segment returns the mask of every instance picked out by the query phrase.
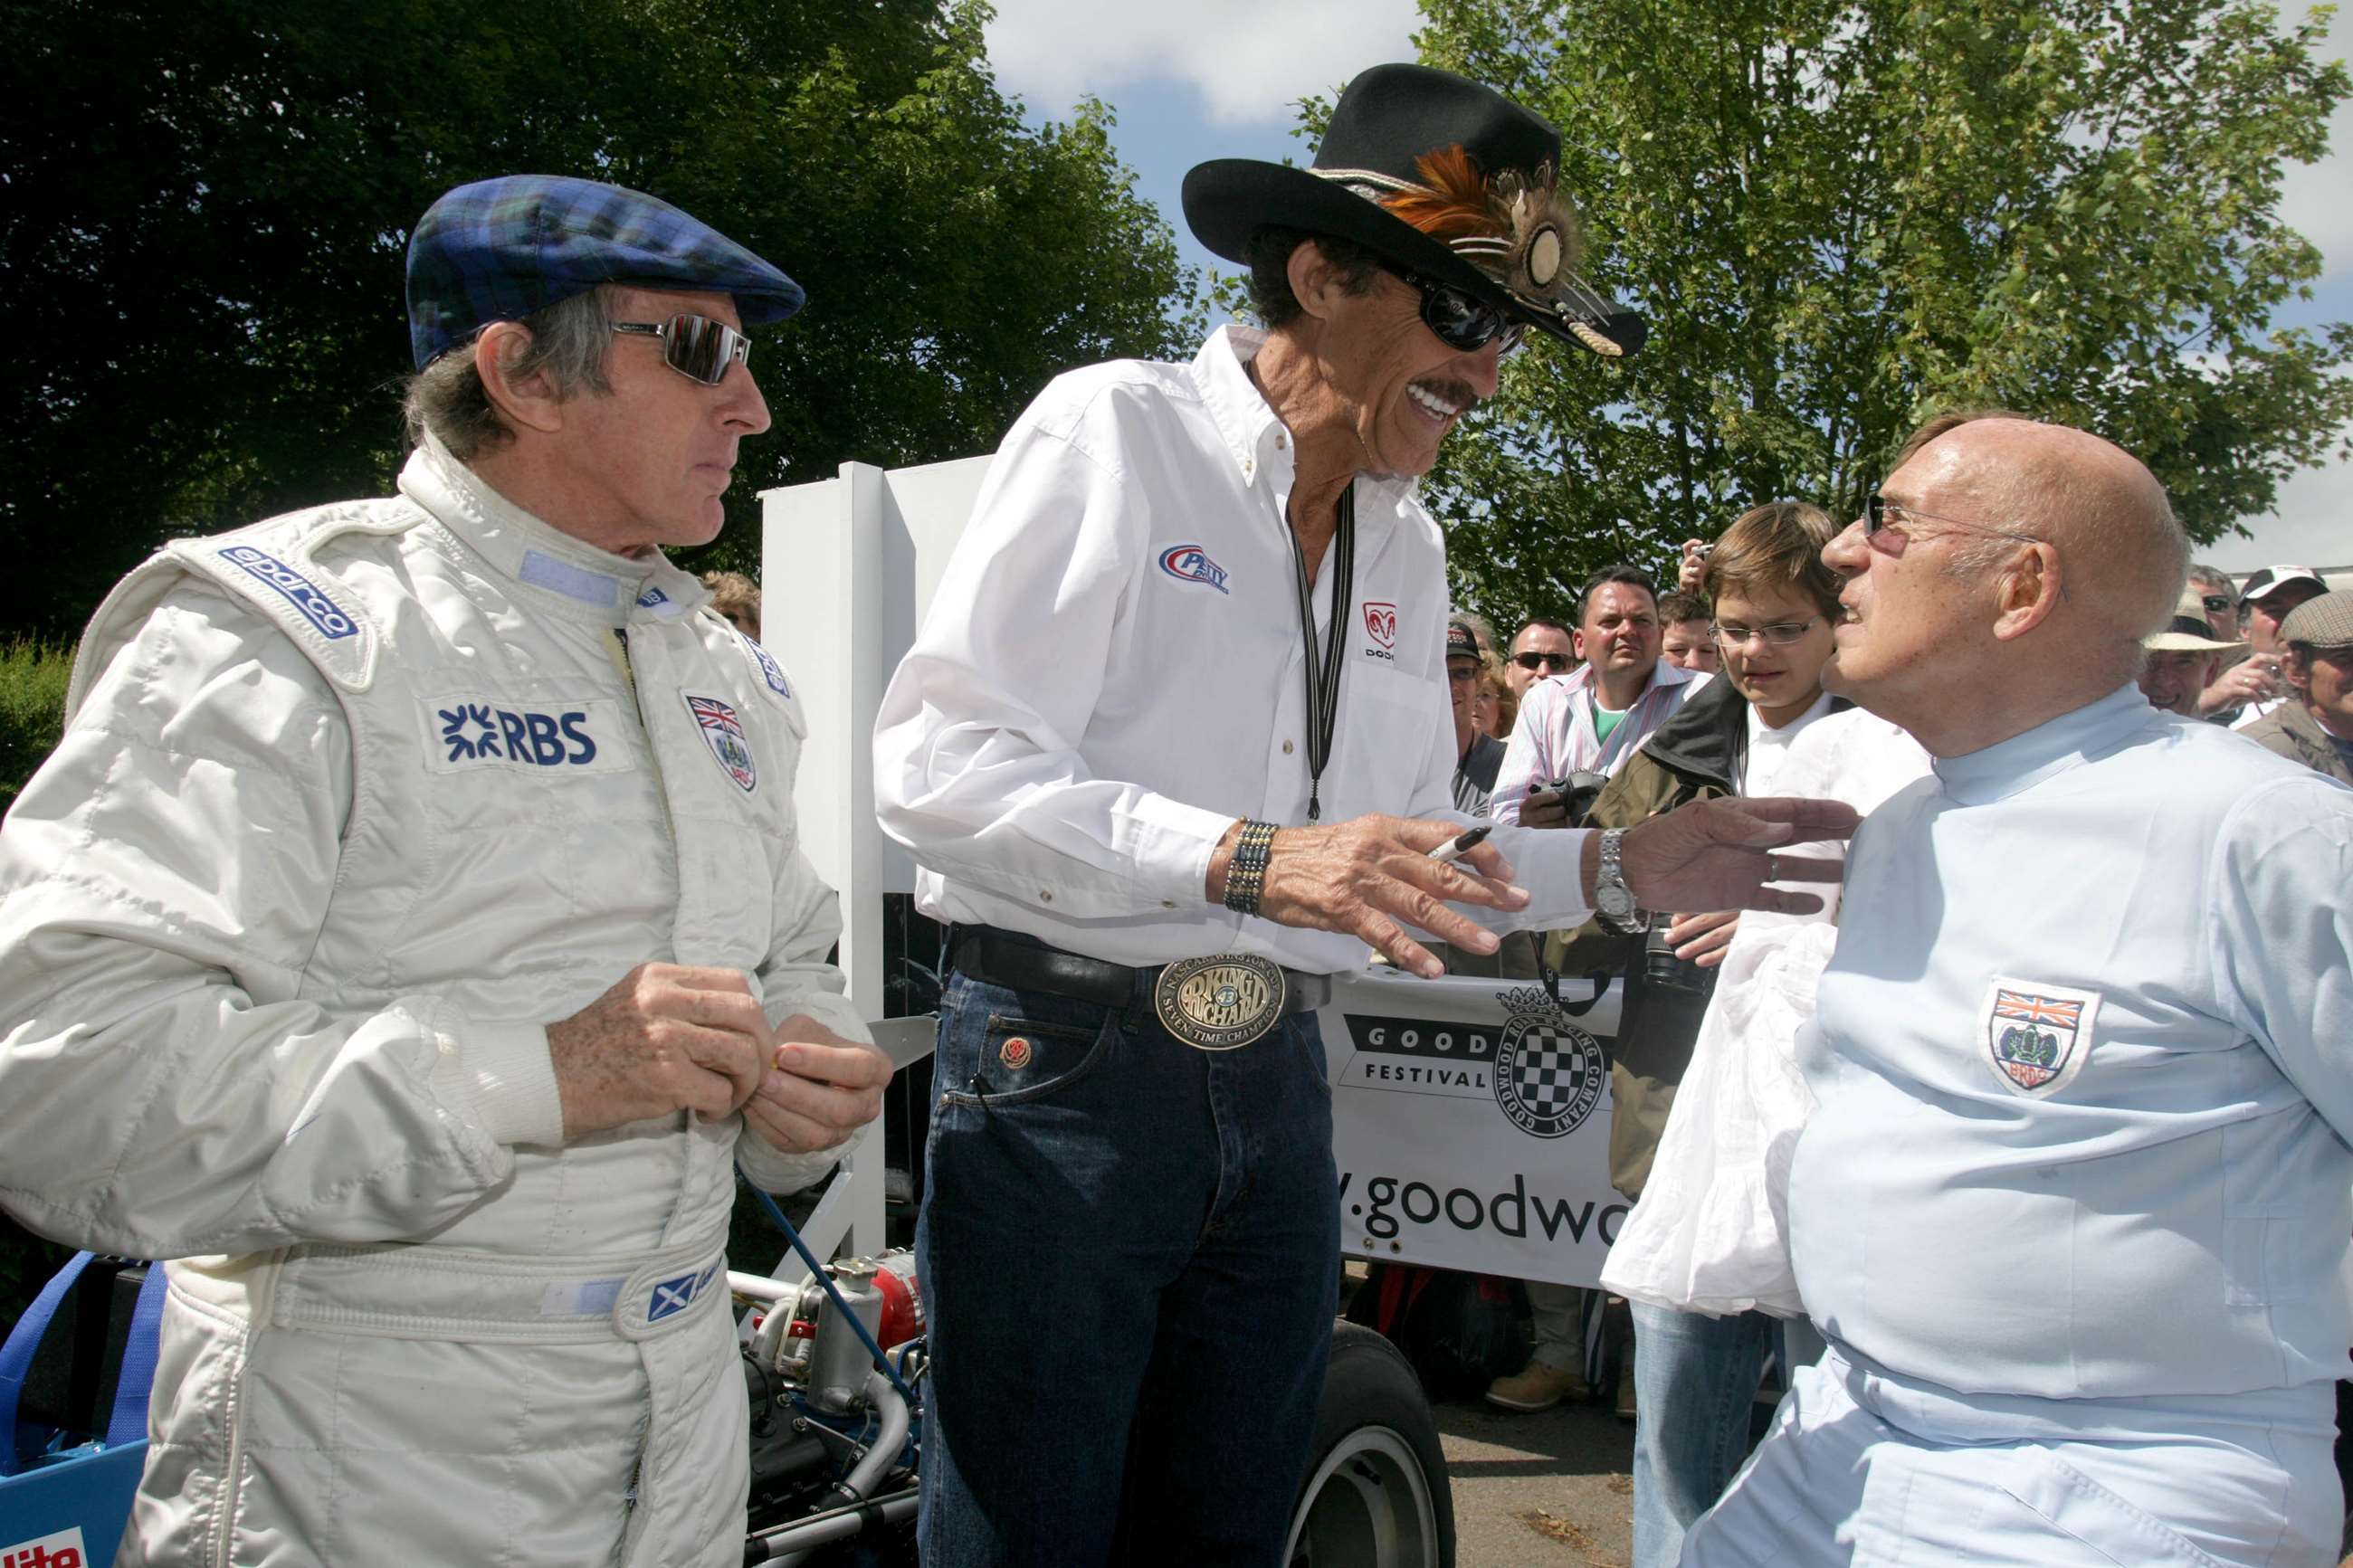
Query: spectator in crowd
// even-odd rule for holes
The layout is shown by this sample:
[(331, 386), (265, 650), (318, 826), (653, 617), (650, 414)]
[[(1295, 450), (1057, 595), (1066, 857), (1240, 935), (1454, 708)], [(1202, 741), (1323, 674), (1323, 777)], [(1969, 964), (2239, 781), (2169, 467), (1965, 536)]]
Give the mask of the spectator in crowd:
[(1518, 704), (1517, 698), (1505, 678), (1505, 666), (1492, 652), (1482, 656), (1477, 702), (1477, 721), (1482, 732), (1501, 740), (1508, 738), (1516, 718)]
[(2234, 710), (2221, 709), (2209, 716), (2236, 728), (2246, 728), (2281, 705), (2286, 689), (2283, 675), (2284, 647), (2279, 632), (2284, 617), (2298, 605), (2327, 591), (2325, 580), (2310, 566), (2275, 565), (2260, 569), (2249, 577), (2240, 607), (2244, 634), (2252, 650), (2244, 663), (2262, 678), (2262, 694), (2251, 696)]
[(1659, 601), (1659, 616), (1662, 626), (1662, 658), (1673, 667), (1703, 674), (1716, 674), (1721, 668), (1712, 630), (1711, 613), (1704, 598), (1679, 591), (1666, 595)]
[[(1586, 821), (1593, 826), (1624, 826), (1691, 800), (1770, 793), (1791, 743), (1813, 722), (1842, 704), (1822, 691), (1820, 672), (1831, 653), (1841, 580), (1819, 557), (1836, 530), (1823, 510), (1787, 500), (1754, 508), (1736, 521), (1705, 560), (1703, 589), (1716, 608), (1713, 632), (1724, 660), (1724, 677), (1707, 683), (1650, 736), (1601, 792)], [(1672, 1568), (1685, 1530), (1720, 1494), (1747, 1447), (1747, 1412), (1775, 1341), (1775, 1321), (1758, 1311), (1715, 1318), (1636, 1302), (1633, 1310), (1636, 1406), (1634, 1538), (1635, 1568)], [(1611, 1182), (1631, 1201), (1640, 1199), (1708, 1001), (1714, 969), (1737, 929), (1732, 912), (1651, 916), (1652, 942), (1596, 921), (1552, 939), (1546, 959), (1561, 973), (1620, 978), (1624, 984), (1612, 1062)], [(1508, 1378), (1490, 1396), (1507, 1405), (1520, 1388)], [(1523, 1383), (1544, 1377), (1541, 1363), (1517, 1375)]]
[(1622, 563), (1605, 568), (1588, 581), (1580, 595), (1580, 625), (1575, 635), (1575, 653), (1585, 662), (1565, 679), (1544, 682), (1525, 693), (1492, 807), (1498, 822), (1519, 823), (1524, 810), (1533, 810), (1528, 826), (1559, 826), (1562, 819), (1559, 792), (1543, 793), (1543, 786), (1579, 771), (1612, 775), (1705, 678), (1662, 662), (1656, 591), (1647, 576)]
[(1451, 793), (1456, 809), (1474, 817), (1486, 817), (1498, 771), (1506, 749), (1503, 742), (1479, 731), (1476, 712), (1478, 690), (1482, 673), (1482, 659), (1472, 627), (1459, 617), (1449, 625), (1445, 663), (1457, 755)]
[(410, 454), (394, 498), (340, 503), (165, 547), (106, 602), (80, 647), (65, 737), (0, 828), (1, 1200), (32, 1229), (91, 1248), (170, 1261), (145, 1467), (122, 1559), (146, 1563), (737, 1563), (746, 1502), (745, 1399), (723, 1269), (736, 1167), (778, 1192), (807, 1184), (878, 1108), (890, 1068), (841, 994), (837, 901), (798, 850), (791, 791), (804, 723), (776, 661), (703, 609), (704, 589), (660, 552), (712, 538), (740, 440), (769, 426), (742, 326), (791, 316), (803, 290), (780, 271), (667, 203), (585, 180), (519, 176), (459, 186), (423, 215), (408, 245)]
[(1568, 674), (1577, 664), (1573, 629), (1550, 618), (1534, 618), (1523, 625), (1514, 636), (1505, 675), (1516, 699), (1524, 702), (1528, 689), (1543, 679)]
[(2198, 612), (2207, 622), (2210, 636), (2220, 642), (2235, 642), (2242, 639), (2238, 610), (2239, 590), (2234, 579), (2218, 568), (2201, 563), (2193, 564), (2187, 573), (2185, 595), (2198, 599)]
[[(958, 926), (937, 1043), (935, 1106), (917, 1246), (930, 1332), (920, 1544), (926, 1567), (1277, 1561), (1313, 1430), (1338, 1285), (1338, 1215), (1326, 1066), (1314, 1009), (1370, 945), (1423, 975), (1440, 967), (1408, 927), (1492, 953), (1497, 927), (1576, 923), (1593, 907), (1738, 903), (1792, 858), (1726, 845), (1811, 840), (1852, 820), (1846, 807), (1709, 801), (1614, 836), (1498, 832), (1452, 865), (1429, 858), (1470, 820), (1451, 810), (1458, 749), (1446, 714), (1444, 538), (1414, 493), (1457, 419), (1497, 388), (1501, 356), (1530, 328), (1588, 348), (1632, 349), (1637, 327), (1574, 280), (1575, 248), (1556, 190), (1559, 133), (1486, 88), (1441, 71), (1400, 64), (1365, 70), (1339, 95), (1312, 169), (1228, 159), (1196, 166), (1183, 184), (1187, 221), (1211, 253), (1243, 262), (1264, 331), (1222, 326), (1188, 364), (1116, 362), (1058, 377), (1008, 431), (875, 727), (875, 790), (881, 825), (919, 863), (918, 906)], [(1059, 1278), (1051, 1330), (1003, 1308), (1008, 1279)], [(1468, 205), (1421, 182), (1474, 183)], [(1725, 879), (1653, 869), (1658, 856)]]
[[(1672, 718), (1700, 677), (1662, 660), (1656, 591), (1638, 571), (1620, 564), (1597, 573), (1583, 588), (1575, 651), (1588, 661), (1564, 679), (1543, 681), (1524, 695), (1490, 809), (1497, 820), (1538, 827), (1577, 826), (1567, 819), (1568, 792), (1552, 787), (1577, 773), (1609, 776), (1622, 768), (1648, 736)], [(1536, 1341), (1527, 1365), (1493, 1382), (1485, 1398), (1501, 1408), (1531, 1413), (1589, 1394), (1578, 1328), (1585, 1293), (1574, 1287), (1529, 1282)]]
[(745, 636), (758, 642), (761, 636), (761, 596), (759, 585), (743, 573), (713, 571), (702, 574), (702, 584), (712, 593), (711, 606)]
[(2353, 592), (2336, 591), (2307, 600), (2288, 614), (2282, 623), (2283, 676), (2291, 691), (2291, 699), (2241, 732), (2270, 750), (2349, 784), (2353, 784)]
[(1843, 1562), (1881, 1542), (1922, 1563), (2317, 1564), (2335, 1562), (2344, 1510), (2333, 1458), (2335, 1391), (2353, 1331), (2340, 1275), (2353, 1207), (2353, 793), (2235, 737), (2153, 712), (2133, 684), (2144, 637), (2179, 599), (2188, 545), (2154, 477), (2124, 451), (2084, 431), (1988, 415), (1928, 424), (1825, 559), (1849, 579), (1826, 685), (1915, 735), (1936, 771), (1873, 812), (1848, 858), (1838, 941), (1800, 1055), (1816, 1108), (1797, 1141), (1787, 1199), (1798, 1290), (1830, 1349), (1795, 1376), (1768, 1437), (1685, 1543), (1685, 1567)]
[(2185, 592), (2168, 627), (2144, 639), (2145, 655), (2138, 679), (2139, 689), (2154, 707), (2189, 717), (2199, 717), (2203, 694), (2211, 690), (2212, 669), (2221, 658), (2243, 650), (2243, 643), (2217, 641), (2211, 636), (2200, 595), (2194, 587)]

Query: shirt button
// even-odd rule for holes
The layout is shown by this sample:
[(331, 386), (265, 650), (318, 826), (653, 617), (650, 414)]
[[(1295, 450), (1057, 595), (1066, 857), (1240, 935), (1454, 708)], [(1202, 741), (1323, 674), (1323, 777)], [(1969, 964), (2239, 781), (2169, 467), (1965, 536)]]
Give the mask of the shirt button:
[(1052, 895), (1050, 890), (1041, 889), (1039, 896), (1042, 902), (1049, 903), (1052, 902)]
[(1293, 741), (1287, 739), (1282, 742), (1282, 752), (1287, 755), (1292, 754), (1294, 750), (1294, 745)]
[(1242, 462), (1241, 468), (1246, 477), (1254, 472), (1254, 459), (1245, 458)]
[(1165, 900), (1160, 902), (1163, 909), (1168, 909), (1172, 910), (1176, 907), (1174, 901)]
[(1287, 434), (1279, 431), (1275, 437), (1275, 444), (1280, 450), (1287, 447)]

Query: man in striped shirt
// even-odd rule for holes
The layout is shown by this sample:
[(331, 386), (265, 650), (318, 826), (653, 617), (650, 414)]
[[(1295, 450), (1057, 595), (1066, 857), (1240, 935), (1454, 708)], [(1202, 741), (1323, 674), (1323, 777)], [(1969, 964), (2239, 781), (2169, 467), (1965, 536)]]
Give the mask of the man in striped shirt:
[(1519, 823), (1524, 805), (1533, 805), (1529, 826), (1561, 826), (1557, 814), (1546, 820), (1547, 807), (1557, 808), (1557, 797), (1546, 795), (1530, 803), (1530, 795), (1577, 770), (1612, 775), (1651, 732), (1667, 721), (1705, 677), (1664, 662), (1655, 585), (1634, 567), (1618, 563), (1597, 573), (1583, 588), (1575, 651), (1587, 662), (1567, 676), (1549, 678), (1528, 689), (1497, 780), (1491, 813), (1497, 822)]

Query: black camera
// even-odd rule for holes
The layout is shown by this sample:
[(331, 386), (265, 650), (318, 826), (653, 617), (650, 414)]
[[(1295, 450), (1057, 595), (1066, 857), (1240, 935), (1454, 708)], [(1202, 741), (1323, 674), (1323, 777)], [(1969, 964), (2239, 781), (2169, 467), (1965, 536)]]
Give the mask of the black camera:
[(1560, 796), (1566, 804), (1567, 818), (1564, 826), (1573, 828), (1584, 826), (1599, 796), (1608, 783), (1608, 775), (1586, 770), (1575, 770), (1561, 778), (1546, 783), (1542, 787), (1544, 792)]

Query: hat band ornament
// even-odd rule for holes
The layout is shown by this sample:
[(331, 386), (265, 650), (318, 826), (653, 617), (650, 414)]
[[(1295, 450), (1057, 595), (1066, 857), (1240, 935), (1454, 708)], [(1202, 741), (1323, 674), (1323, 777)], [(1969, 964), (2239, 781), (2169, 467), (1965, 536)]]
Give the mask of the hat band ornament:
[(1487, 177), (1459, 143), (1426, 153), (1415, 160), (1421, 184), (1371, 170), (1312, 168), (1307, 172), (1338, 184), (1450, 247), (1507, 290), (1520, 305), (1555, 319), (1594, 353), (1615, 358), (1625, 349), (1588, 323), (1609, 320), (1611, 309), (1570, 267), (1578, 237), (1576, 215), (1557, 192), (1555, 170), (1548, 160), (1528, 172), (1507, 169)]

